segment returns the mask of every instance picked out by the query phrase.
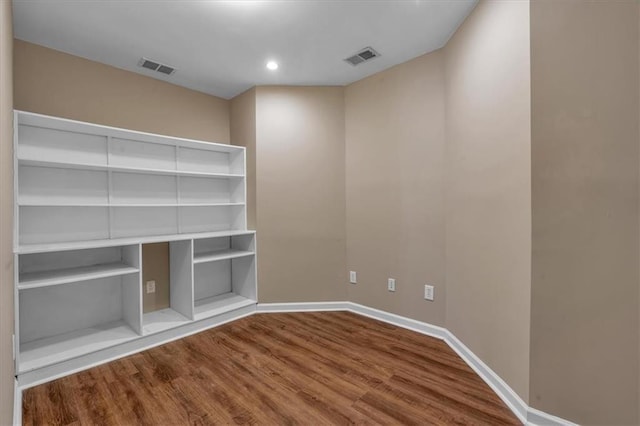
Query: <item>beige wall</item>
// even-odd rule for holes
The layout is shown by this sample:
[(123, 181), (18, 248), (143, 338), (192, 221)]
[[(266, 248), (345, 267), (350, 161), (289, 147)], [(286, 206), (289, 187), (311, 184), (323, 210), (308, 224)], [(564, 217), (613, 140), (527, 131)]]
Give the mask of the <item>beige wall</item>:
[(531, 218), (529, 8), (528, 2), (515, 1), (481, 1), (445, 47), (447, 164), (446, 257), (447, 296), (446, 303), (446, 326), (502, 378), (527, 402), (529, 391), (529, 352), (531, 257)]
[(256, 135), (257, 201), (259, 302), (281, 302), (346, 300), (346, 256), (345, 217), (344, 89), (340, 87), (284, 87), (269, 86), (256, 88)]
[[(143, 290), (142, 294), (143, 306), (143, 313), (151, 312), (170, 307), (170, 250), (168, 241), (160, 243), (151, 243), (142, 245), (142, 268), (143, 276), (142, 280)], [(153, 293), (146, 293), (146, 285), (147, 281), (156, 281), (156, 291)]]
[(531, 352), (531, 404), (537, 408), (583, 424), (638, 424), (638, 417), (638, 258), (638, 200), (639, 137), (638, 128), (638, 3), (634, 1), (605, 2), (591, 1), (536, 1), (531, 3), (533, 218), (533, 250)]
[(10, 425), (13, 421), (13, 397), (14, 375), (12, 352), (13, 316), (13, 263), (12, 242), (13, 228), (12, 224), (13, 204), (13, 123), (12, 68), (12, 45), (13, 44), (11, 1), (0, 1), (0, 425)]
[(232, 99), (230, 103), (230, 126), (231, 140), (233, 145), (242, 146), (246, 148), (246, 168), (247, 192), (246, 196), (247, 208), (247, 220), (248, 228), (255, 230), (257, 226), (256, 223), (256, 89), (253, 88)]
[(230, 143), (229, 118), (229, 101), (187, 89), (154, 79), (36, 45), (16, 40), (14, 48), (14, 93), (16, 109), (141, 131), (222, 143)]
[[(418, 58), (350, 85), (346, 89), (346, 183), (347, 205), (347, 266), (358, 273), (358, 284), (347, 286), (349, 300), (401, 315), (443, 326), (445, 317), (444, 178), (444, 70), (443, 53), (439, 51)], [(424, 285), (428, 283), (435, 286), (435, 302), (424, 300)], [(387, 278), (396, 278), (396, 293), (387, 291)]]

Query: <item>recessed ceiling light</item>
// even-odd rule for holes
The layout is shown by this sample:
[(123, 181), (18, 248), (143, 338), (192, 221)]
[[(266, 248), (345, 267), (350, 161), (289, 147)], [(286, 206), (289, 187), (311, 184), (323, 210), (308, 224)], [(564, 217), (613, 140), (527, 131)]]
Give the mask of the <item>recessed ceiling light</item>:
[(278, 63), (274, 61), (268, 61), (266, 65), (266, 67), (270, 70), (274, 70), (278, 69)]

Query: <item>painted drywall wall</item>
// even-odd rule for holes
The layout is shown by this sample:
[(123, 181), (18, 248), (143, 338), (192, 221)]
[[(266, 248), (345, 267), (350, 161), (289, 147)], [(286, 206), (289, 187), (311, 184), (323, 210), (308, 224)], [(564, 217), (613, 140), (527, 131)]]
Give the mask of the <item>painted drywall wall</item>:
[(247, 211), (247, 223), (249, 229), (256, 230), (256, 90), (253, 88), (237, 96), (230, 101), (230, 121), (231, 143), (234, 145), (246, 147), (246, 179), (247, 191), (246, 195)]
[(447, 167), (446, 254), (446, 327), (451, 331), (514, 389), (526, 403), (529, 392), (529, 354), (531, 255), (531, 176), (529, 14), (529, 2), (481, 1), (445, 47)]
[(257, 209), (259, 302), (329, 301), (346, 299), (346, 271), (344, 109), (344, 89), (340, 87), (290, 87), (267, 86), (256, 88), (256, 151)]
[[(169, 242), (160, 243), (142, 244), (142, 266), (143, 276), (142, 280), (143, 290), (143, 313), (150, 312), (170, 307), (170, 257)], [(147, 293), (146, 284), (149, 281), (155, 281), (155, 292), (151, 293)]]
[(13, 305), (14, 296), (13, 255), (12, 245), (13, 233), (13, 129), (12, 60), (13, 56), (12, 9), (10, 1), (0, 1), (0, 424), (9, 425), (13, 423), (13, 405), (14, 371), (12, 351), (13, 319), (14, 312)]
[(638, 424), (638, 295), (639, 223), (638, 200), (639, 139), (638, 126), (638, 3), (634, 1), (607, 2), (585, 1), (531, 1), (533, 250), (531, 346), (531, 406), (582, 424)]
[(16, 39), (14, 47), (14, 103), (16, 109), (141, 131), (222, 143), (230, 143), (229, 118), (229, 101), (187, 89), (158, 80), (22, 41)]
[[(229, 101), (173, 85), (147, 77), (18, 40), (14, 42), (14, 96), (16, 109), (153, 133), (224, 143), (230, 143), (229, 112)], [(156, 299), (145, 297), (145, 310), (153, 310), (167, 305), (169, 292), (167, 271), (155, 271), (158, 276)]]
[[(442, 51), (436, 51), (379, 73), (348, 86), (345, 91), (346, 133), (347, 259), (348, 269), (357, 272), (357, 284), (347, 285), (349, 300), (437, 325), (444, 326), (446, 291), (445, 283), (444, 188), (445, 147), (444, 120), (444, 57)], [(435, 286), (435, 301), (424, 300), (424, 285), (428, 283)], [(396, 292), (387, 291), (387, 278), (396, 278)]]

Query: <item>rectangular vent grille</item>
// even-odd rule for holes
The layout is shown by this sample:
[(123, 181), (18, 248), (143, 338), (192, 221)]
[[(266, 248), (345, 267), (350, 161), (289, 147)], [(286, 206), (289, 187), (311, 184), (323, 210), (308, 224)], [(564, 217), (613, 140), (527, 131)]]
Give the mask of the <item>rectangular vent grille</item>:
[(381, 55), (371, 47), (368, 47), (363, 49), (354, 55), (345, 59), (345, 61), (354, 66), (358, 65), (362, 63), (373, 59)]
[(175, 72), (175, 68), (143, 57), (138, 63), (138, 66), (154, 71), (162, 73), (167, 75), (171, 75)]

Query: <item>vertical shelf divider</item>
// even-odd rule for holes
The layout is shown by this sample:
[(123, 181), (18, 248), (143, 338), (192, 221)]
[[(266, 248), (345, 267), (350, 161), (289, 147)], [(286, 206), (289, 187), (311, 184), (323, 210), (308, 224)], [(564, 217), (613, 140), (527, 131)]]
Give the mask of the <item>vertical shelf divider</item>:
[[(107, 209), (108, 213), (108, 234), (110, 239), (113, 238), (113, 211), (112, 207), (113, 199), (112, 176), (112, 170), (108, 168), (107, 170), (108, 192), (107, 191), (108, 201), (108, 205)], [(106, 145), (106, 151), (107, 159), (106, 157), (107, 168), (111, 163), (111, 148), (112, 144), (110, 135), (108, 135)]]
[[(181, 216), (182, 212), (181, 205), (181, 179), (179, 174), (176, 174), (176, 202), (177, 206), (176, 209), (177, 233), (180, 234), (182, 233), (181, 226)], [(176, 161), (175, 166), (176, 170), (180, 170), (179, 169), (180, 147), (176, 145), (175, 150)]]
[(138, 273), (123, 276), (122, 280), (123, 302), (123, 315), (125, 320), (128, 324), (138, 335), (142, 335), (142, 281), (141, 244), (123, 247), (123, 261), (126, 263), (139, 269)]

